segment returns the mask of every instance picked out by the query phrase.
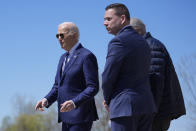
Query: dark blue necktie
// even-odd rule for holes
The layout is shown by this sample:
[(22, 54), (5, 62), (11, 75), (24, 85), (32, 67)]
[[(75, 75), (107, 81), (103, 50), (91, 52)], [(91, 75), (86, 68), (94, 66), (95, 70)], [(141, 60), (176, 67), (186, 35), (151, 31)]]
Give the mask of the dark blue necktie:
[(68, 62), (69, 52), (67, 52), (66, 56), (65, 56), (62, 68), (62, 76), (64, 71), (65, 67), (65, 66)]

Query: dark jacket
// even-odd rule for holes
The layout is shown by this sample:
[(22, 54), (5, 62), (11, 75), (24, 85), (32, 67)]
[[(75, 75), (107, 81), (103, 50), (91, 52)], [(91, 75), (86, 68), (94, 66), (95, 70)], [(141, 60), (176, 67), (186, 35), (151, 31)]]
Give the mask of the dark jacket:
[[(73, 55), (70, 59), (70, 60), (66, 65), (63, 74), (61, 73), (62, 65), (66, 55), (66, 53), (61, 56), (58, 66), (54, 85), (50, 92), (49, 92), (45, 98), (48, 100), (49, 106), (54, 102), (57, 101), (58, 103), (58, 121), (61, 122), (61, 121), (66, 123), (73, 124), (81, 123), (85, 122), (89, 122), (97, 120), (98, 118), (97, 112), (95, 104), (94, 97), (97, 93), (99, 89), (98, 74), (98, 67), (96, 58), (92, 52), (85, 48), (80, 44), (76, 50), (75, 50)], [(76, 107), (75, 109), (74, 109), (69, 112), (60, 112), (60, 105), (66, 101), (71, 100), (75, 103)]]
[(131, 26), (125, 26), (110, 42), (108, 46), (108, 52), (104, 71), (102, 75), (102, 85), (104, 96), (104, 98), (110, 109), (110, 119), (119, 117), (136, 115), (145, 114), (152, 114), (156, 109), (150, 87), (148, 76), (148, 72), (150, 65), (150, 49), (145, 39), (140, 36)]
[(169, 54), (167, 50), (163, 44), (158, 40), (152, 37), (150, 33), (148, 32), (145, 36), (145, 38), (151, 49), (151, 56), (150, 77), (150, 81), (154, 98), (158, 111), (156, 118), (157, 117), (171, 117), (171, 119), (175, 119), (186, 113), (185, 108), (184, 102), (182, 94), (181, 89), (177, 75), (175, 71), (175, 69)]

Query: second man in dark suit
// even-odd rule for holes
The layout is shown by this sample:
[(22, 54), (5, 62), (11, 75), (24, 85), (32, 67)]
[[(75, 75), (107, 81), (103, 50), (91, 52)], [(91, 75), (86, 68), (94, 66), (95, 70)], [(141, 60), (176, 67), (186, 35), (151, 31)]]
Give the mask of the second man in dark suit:
[(155, 106), (150, 88), (148, 76), (148, 72), (150, 65), (150, 49), (147, 43), (130, 25), (130, 17), (129, 12), (126, 6), (122, 4), (112, 4), (106, 7), (104, 19), (104, 24), (109, 33), (116, 36), (110, 41), (108, 46), (108, 50), (105, 67), (104, 71), (102, 75), (102, 85), (105, 102), (104, 103), (105, 106), (110, 112), (112, 131), (151, 131), (152, 122), (153, 118), (153, 113), (156, 111)]

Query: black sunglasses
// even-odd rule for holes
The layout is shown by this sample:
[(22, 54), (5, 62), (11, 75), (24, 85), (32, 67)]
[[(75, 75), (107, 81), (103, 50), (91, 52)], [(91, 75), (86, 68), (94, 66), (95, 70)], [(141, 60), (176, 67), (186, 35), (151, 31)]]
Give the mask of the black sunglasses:
[(62, 40), (64, 38), (64, 34), (59, 33), (61, 34), (56, 34), (56, 38), (59, 39), (59, 36)]

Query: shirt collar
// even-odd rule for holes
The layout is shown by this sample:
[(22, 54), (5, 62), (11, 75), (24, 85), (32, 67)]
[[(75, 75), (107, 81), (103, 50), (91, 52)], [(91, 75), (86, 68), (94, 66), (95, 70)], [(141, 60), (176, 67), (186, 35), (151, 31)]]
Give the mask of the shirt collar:
[(152, 37), (151, 36), (150, 32), (145, 33), (143, 36), (146, 40), (148, 37)]
[(118, 35), (127, 28), (131, 27), (131, 25), (127, 25), (123, 27), (117, 34)]
[(79, 45), (79, 42), (77, 43), (73, 46), (69, 52), (69, 54), (73, 54), (73, 53)]

